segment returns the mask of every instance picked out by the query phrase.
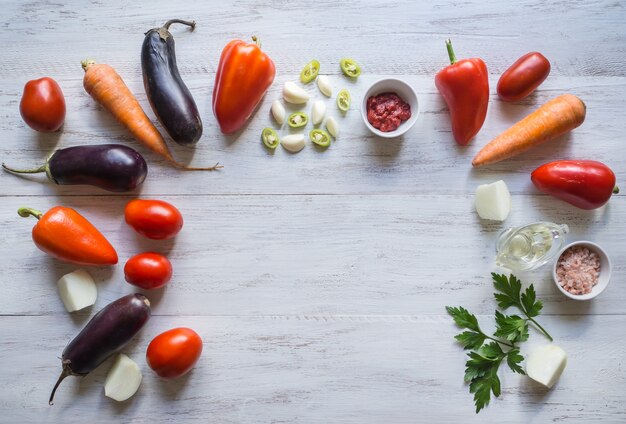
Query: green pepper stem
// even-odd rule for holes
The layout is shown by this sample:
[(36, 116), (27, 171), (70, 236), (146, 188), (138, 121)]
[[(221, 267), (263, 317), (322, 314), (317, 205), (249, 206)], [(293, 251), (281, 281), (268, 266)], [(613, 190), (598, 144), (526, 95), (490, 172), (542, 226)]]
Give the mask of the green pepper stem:
[(6, 171), (17, 174), (31, 174), (44, 172), (48, 171), (46, 165), (43, 165), (38, 168), (34, 169), (20, 170), (12, 168), (8, 166), (3, 163), (2, 166)]
[(26, 217), (33, 216), (37, 218), (38, 219), (40, 219), (43, 214), (43, 213), (39, 211), (32, 208), (22, 207), (21, 206), (18, 210), (18, 215), (22, 217)]
[(171, 19), (166, 22), (163, 26), (164, 30), (169, 30), (169, 28), (172, 24), (177, 23), (186, 25), (190, 27), (192, 32), (195, 28), (195, 24), (196, 25), (195, 21), (189, 21), (178, 19)]
[(254, 35), (252, 37), (253, 42), (255, 42), (257, 46), (258, 46), (260, 50), (261, 49), (261, 45), (260, 38)]
[(617, 186), (616, 185), (613, 189), (612, 193), (615, 194), (619, 194), (619, 187)]
[(450, 38), (445, 41), (446, 45), (450, 61), (451, 64), (455, 64), (457, 61), (452, 45)]

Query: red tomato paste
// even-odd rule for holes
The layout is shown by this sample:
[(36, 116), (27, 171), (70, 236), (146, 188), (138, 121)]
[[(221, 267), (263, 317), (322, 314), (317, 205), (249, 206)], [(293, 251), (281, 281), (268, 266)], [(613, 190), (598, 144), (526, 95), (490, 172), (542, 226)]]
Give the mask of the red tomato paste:
[(388, 92), (369, 97), (367, 100), (367, 117), (370, 124), (376, 128), (383, 132), (390, 132), (396, 130), (402, 123), (411, 117), (410, 105), (407, 103), (395, 93)]

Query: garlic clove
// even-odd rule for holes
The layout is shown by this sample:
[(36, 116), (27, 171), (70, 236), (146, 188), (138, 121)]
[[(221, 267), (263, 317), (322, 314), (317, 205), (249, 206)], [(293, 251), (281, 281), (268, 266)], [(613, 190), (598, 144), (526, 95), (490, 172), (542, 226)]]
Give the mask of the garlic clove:
[(314, 102), (311, 115), (312, 115), (312, 121), (313, 125), (317, 125), (321, 123), (323, 120), (326, 113), (326, 106), (324, 102), (320, 100), (318, 100)]
[(281, 126), (284, 122), (286, 114), (285, 108), (279, 100), (275, 100), (272, 104), (271, 109), (272, 116), (273, 116), (276, 122)]
[(89, 273), (81, 268), (77, 270), (65, 275), (59, 279), (57, 283), (61, 299), (68, 312), (73, 312), (95, 304), (97, 297), (97, 288), (93, 279)]
[(337, 121), (332, 117), (328, 117), (325, 124), (328, 131), (334, 138), (338, 138), (337, 137), (339, 133), (339, 126)]
[(332, 87), (330, 83), (328, 76), (324, 75), (320, 75), (317, 79), (317, 84), (319, 89), (325, 96), (330, 97), (332, 96)]
[(309, 94), (302, 88), (292, 82), (288, 81), (285, 84), (283, 88), (283, 97), (286, 102), (294, 104), (305, 104), (309, 99)]
[(304, 134), (292, 134), (285, 136), (281, 139), (281, 145), (288, 151), (292, 153), (296, 153), (303, 149), (305, 145)]

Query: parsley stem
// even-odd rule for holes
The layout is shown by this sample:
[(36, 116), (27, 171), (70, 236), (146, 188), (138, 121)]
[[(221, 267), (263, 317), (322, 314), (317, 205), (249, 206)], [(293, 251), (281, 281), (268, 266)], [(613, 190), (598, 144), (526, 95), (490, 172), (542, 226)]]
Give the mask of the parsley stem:
[(512, 348), (516, 347), (511, 343), (494, 338), (488, 335), (481, 332), (483, 335), (486, 338), (496, 342), (507, 346), (511, 348)]
[(529, 320), (534, 323), (547, 338), (552, 342), (553, 340), (552, 336), (538, 323), (532, 318), (528, 317)]

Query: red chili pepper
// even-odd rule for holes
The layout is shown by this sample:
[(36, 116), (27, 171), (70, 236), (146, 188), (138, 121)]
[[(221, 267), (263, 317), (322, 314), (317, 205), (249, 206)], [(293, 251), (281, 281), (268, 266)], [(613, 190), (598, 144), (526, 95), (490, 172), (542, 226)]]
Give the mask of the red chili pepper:
[(31, 208), (20, 208), (17, 213), (23, 217), (34, 216), (40, 221), (33, 227), (32, 234), (33, 240), (39, 249), (52, 256), (63, 261), (83, 265), (112, 265), (118, 263), (118, 257), (116, 251), (108, 241), (87, 219), (71, 208), (58, 206), (52, 208), (44, 214)]
[(600, 162), (588, 160), (563, 160), (547, 163), (537, 168), (531, 175), (532, 182), (539, 190), (580, 208), (588, 210), (599, 208), (608, 202), (612, 194), (617, 194), (619, 190), (616, 184), (616, 176), (609, 167)]
[(217, 71), (213, 95), (213, 110), (223, 134), (231, 134), (243, 127), (274, 80), (275, 74), (275, 67), (273, 62), (260, 48), (260, 43), (255, 36), (251, 37), (255, 43), (247, 43), (241, 40), (233, 40), (226, 45), (222, 53)]
[(484, 122), (487, 112), (489, 96), (489, 88), (487, 68), (482, 59), (474, 58), (457, 61), (450, 40), (445, 40), (451, 64), (437, 73), (435, 77), (436, 86), (448, 106), (451, 116), (453, 136), (459, 145), (467, 145), (472, 138), (478, 133)]

